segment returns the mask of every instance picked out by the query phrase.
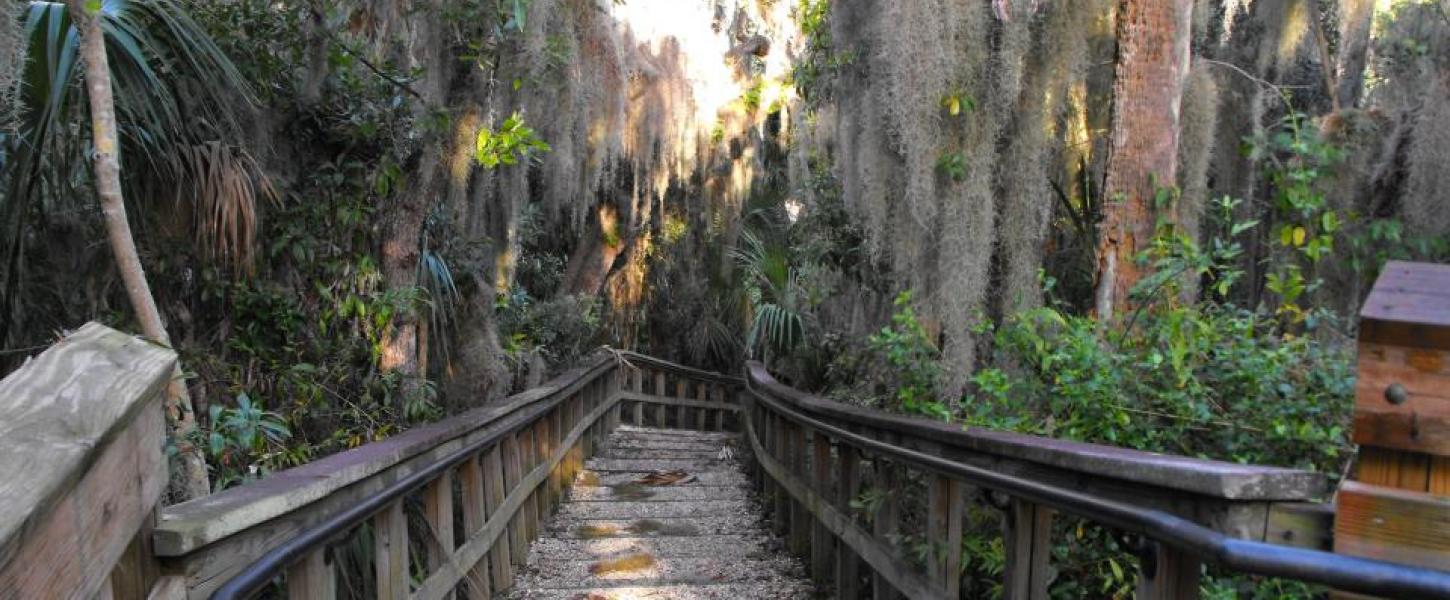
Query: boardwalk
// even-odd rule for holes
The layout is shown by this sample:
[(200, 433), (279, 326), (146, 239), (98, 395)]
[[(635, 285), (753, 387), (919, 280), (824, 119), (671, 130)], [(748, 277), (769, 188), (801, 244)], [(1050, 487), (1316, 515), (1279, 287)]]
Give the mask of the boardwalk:
[(634, 598), (694, 599), (809, 598), (812, 594), (802, 566), (765, 530), (740, 462), (728, 455), (739, 452), (738, 434), (641, 428), (621, 426), (578, 476), (568, 498), (532, 550), (513, 597), (523, 599), (596, 600)]

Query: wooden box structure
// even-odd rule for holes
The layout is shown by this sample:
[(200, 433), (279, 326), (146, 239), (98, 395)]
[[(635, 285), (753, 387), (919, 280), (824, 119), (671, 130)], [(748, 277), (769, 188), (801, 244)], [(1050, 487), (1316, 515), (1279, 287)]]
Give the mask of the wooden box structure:
[(1386, 265), (1362, 308), (1358, 348), (1358, 377), (1352, 439), (1361, 447), (1354, 481), (1345, 481), (1338, 492), (1334, 542), (1334, 552), (1450, 570), (1450, 266), (1392, 261)]

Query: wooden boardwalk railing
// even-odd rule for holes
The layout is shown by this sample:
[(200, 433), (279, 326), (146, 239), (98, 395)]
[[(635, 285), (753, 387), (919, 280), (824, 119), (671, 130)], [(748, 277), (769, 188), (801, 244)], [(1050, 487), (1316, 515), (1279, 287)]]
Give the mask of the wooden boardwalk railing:
[[(167, 569), (184, 577), (187, 598), (241, 598), (267, 587), (280, 575), (290, 597), (331, 599), (347, 589), (349, 597), (368, 592), (385, 599), (487, 598), (510, 587), (531, 543), (585, 460), (621, 419), (657, 427), (728, 428), (736, 423), (738, 380), (627, 352), (609, 352), (589, 365), (564, 374), (545, 385), (508, 399), (503, 405), (475, 411), (273, 475), (261, 481), (163, 510), (155, 533), (156, 551)], [(363, 535), (373, 555), (340, 569), (342, 540)]]
[(1002, 511), (1007, 559), (1004, 589), (1008, 598), (1046, 598), (1054, 515), (1070, 515), (1117, 533), (1142, 565), (1140, 598), (1193, 598), (1203, 562), (1231, 571), (1289, 577), (1382, 596), (1450, 599), (1450, 573), (1325, 553), (1328, 509), (1313, 502), (1324, 492), (1321, 476), (1301, 471), (1206, 461), (955, 426), (852, 407), (809, 395), (777, 383), (759, 364), (749, 364), (744, 380), (616, 350), (501, 404), (462, 414), (195, 501), (160, 509), (152, 532), (151, 517), (163, 474), (159, 391), (169, 375), (175, 354), (97, 326), (88, 326), (0, 385), (0, 543), (0, 598), (90, 597), (239, 598), (262, 592), (301, 598), (488, 598), (510, 589), (531, 543), (601, 439), (623, 421), (647, 427), (741, 431), (769, 519), (792, 551), (805, 558), (819, 587), (843, 598), (959, 598), (964, 509), (973, 498)]
[[(1207, 461), (1022, 435), (971, 429), (848, 406), (806, 394), (777, 383), (760, 363), (750, 363), (745, 429), (761, 469), (758, 481), (774, 521), (795, 553), (808, 557), (813, 577), (841, 597), (959, 598), (964, 509), (968, 496), (976, 496), (1002, 510), (1007, 561), (1003, 589), (1008, 599), (1047, 599), (1054, 514), (1064, 513), (1126, 535), (1124, 546), (1136, 549), (1141, 569), (1138, 599), (1198, 598), (1201, 565), (1209, 561), (1229, 570), (1326, 583), (1345, 590), (1408, 598), (1450, 598), (1450, 573), (1344, 556), (1298, 546), (1324, 548), (1324, 519), (1304, 518), (1315, 510), (1304, 504), (1324, 491), (1322, 477), (1305, 471)], [(867, 486), (875, 490), (869, 516), (851, 505)], [(913, 500), (925, 519), (907, 525), (905, 506)], [(913, 561), (907, 550), (924, 549), (925, 561)]]

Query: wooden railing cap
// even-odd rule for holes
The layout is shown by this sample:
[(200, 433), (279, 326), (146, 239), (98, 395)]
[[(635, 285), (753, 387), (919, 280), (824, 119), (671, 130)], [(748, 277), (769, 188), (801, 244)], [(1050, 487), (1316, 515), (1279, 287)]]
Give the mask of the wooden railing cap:
[(175, 368), (176, 354), (171, 350), (93, 322), (81, 327), (0, 382), (0, 482), (0, 566), (7, 564), (19, 539), (87, 470), (98, 453), (147, 406), (161, 394)]
[(611, 359), (599, 357), (584, 366), (567, 371), (543, 385), (509, 397), (499, 404), (483, 407), (293, 468), (270, 474), (266, 478), (199, 499), (167, 507), (162, 510), (152, 538), (158, 556), (182, 556), (211, 543), (297, 510), (350, 486), (378, 476), (386, 471), (390, 478), (402, 477), (413, 470), (392, 468), (427, 453), (429, 457), (442, 456), (462, 447), (465, 435), (496, 423), (535, 403), (565, 394), (611, 365)]
[(1309, 500), (1322, 494), (1326, 488), (1326, 479), (1322, 474), (1304, 470), (1207, 460), (1022, 434), (971, 428), (926, 419), (896, 415), (844, 404), (802, 392), (776, 381), (760, 363), (751, 361), (746, 367), (752, 386), (817, 415), (884, 430), (972, 452), (993, 455), (1009, 460), (1032, 462), (1082, 474), (1182, 491), (1225, 500), (1260, 501)]

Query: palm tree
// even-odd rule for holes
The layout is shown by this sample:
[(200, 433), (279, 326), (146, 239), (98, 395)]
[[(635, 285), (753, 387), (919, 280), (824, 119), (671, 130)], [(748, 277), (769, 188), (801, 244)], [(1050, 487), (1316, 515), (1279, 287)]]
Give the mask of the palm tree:
[[(86, 181), (93, 182), (102, 208), (101, 214), (126, 292), (144, 335), (161, 344), (171, 343), (144, 274), (126, 212), (125, 195), (159, 201), (157, 190), (169, 190), (170, 201), (194, 215), (196, 236), (213, 257), (244, 266), (257, 221), (255, 198), (274, 196), (254, 160), (229, 142), (239, 136), (233, 112), (251, 103), (251, 93), (234, 65), (175, 0), (72, 0), (68, 3), (31, 1), (25, 13), (24, 30), (28, 44), (18, 118), (13, 130), (0, 132), (0, 224), (0, 315), (0, 340), (11, 341), (24, 332), (11, 329), (26, 321), (21, 301), (26, 295), (27, 231), (42, 230), (53, 215), (86, 214), (81, 201)], [(187, 499), (207, 494), (206, 468), (198, 448), (187, 442), (196, 424), (180, 373), (168, 390), (168, 413), (182, 461), (182, 476), (174, 482), (173, 498)], [(84, 121), (88, 97), (92, 135), (90, 146), (73, 128)], [(87, 157), (94, 165), (94, 178), (85, 177)], [(84, 69), (86, 87), (76, 85)]]

